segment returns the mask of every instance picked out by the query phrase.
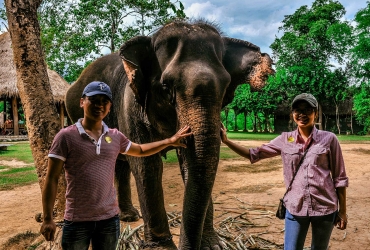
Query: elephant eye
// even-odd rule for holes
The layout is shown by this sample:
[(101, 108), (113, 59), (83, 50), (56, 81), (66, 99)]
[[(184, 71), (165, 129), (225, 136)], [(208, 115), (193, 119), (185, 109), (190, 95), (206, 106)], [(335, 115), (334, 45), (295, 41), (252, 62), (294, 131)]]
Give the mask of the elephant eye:
[(174, 104), (175, 100), (175, 94), (173, 90), (166, 84), (164, 84), (166, 83), (162, 84), (162, 88), (164, 92), (165, 96), (165, 97), (169, 102), (172, 106)]

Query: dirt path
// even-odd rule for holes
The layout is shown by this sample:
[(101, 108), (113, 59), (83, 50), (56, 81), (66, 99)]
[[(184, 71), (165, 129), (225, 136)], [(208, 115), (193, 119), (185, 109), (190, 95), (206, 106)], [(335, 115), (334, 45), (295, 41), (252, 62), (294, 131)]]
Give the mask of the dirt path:
[[(250, 211), (245, 215), (260, 226), (246, 229), (246, 234), (256, 234), (260, 233), (263, 238), (279, 244), (283, 244), (283, 236), (284, 222), (273, 216), (279, 199), (284, 192), (284, 188), (282, 176), (282, 167), (280, 158), (276, 157), (252, 165), (243, 159), (225, 160), (220, 163), (213, 192), (215, 224), (228, 216), (235, 216), (245, 211), (246, 207), (263, 207), (272, 212), (264, 216), (259, 216)], [(342, 144), (343, 153), (350, 182), (350, 186), (347, 190), (347, 207), (349, 219), (348, 229), (344, 232), (334, 228), (329, 249), (340, 250), (350, 249), (361, 250), (370, 249), (370, 198), (368, 194), (370, 179), (370, 142), (367, 144)], [(28, 231), (38, 232), (39, 225), (34, 218), (35, 214), (41, 211), (41, 194), (38, 183), (8, 191), (0, 191), (0, 247), (9, 238), (19, 233)], [(165, 195), (165, 203), (167, 211), (182, 211), (183, 186), (177, 165), (166, 165), (164, 170), (163, 183)], [(259, 146), (261, 142), (251, 141), (238, 143), (248, 146)], [(174, 240), (178, 242), (179, 229), (173, 229)], [(133, 195), (135, 207), (139, 207), (136, 191)], [(133, 227), (143, 222), (140, 221), (132, 224)], [(127, 226), (123, 222), (122, 227)]]

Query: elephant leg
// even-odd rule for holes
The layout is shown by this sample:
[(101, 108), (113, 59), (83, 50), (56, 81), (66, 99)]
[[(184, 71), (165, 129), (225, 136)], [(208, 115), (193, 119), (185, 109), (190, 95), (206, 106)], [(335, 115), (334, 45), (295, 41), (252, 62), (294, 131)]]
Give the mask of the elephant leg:
[[(202, 236), (201, 245), (200, 249), (205, 250), (218, 250), (223, 249), (222, 245), (217, 234), (214, 229), (213, 224), (213, 205), (212, 198), (210, 198), (208, 205), (206, 214), (203, 226), (203, 231)], [(186, 185), (188, 177), (187, 172), (187, 166), (184, 162), (182, 158), (179, 154), (180, 154), (179, 150), (177, 150), (177, 154), (180, 166), (181, 173), (184, 184)]]
[(135, 166), (131, 168), (135, 178), (140, 203), (141, 211), (144, 223), (144, 238), (145, 242), (141, 245), (141, 249), (155, 249), (177, 250), (177, 248), (173, 241), (169, 228), (167, 216), (164, 205), (164, 200), (162, 184), (163, 164), (160, 155), (158, 154), (147, 157), (128, 157), (129, 159), (130, 166)]
[(201, 249), (204, 250), (218, 250), (223, 249), (222, 245), (216, 232), (214, 229), (213, 224), (213, 205), (212, 198), (210, 198), (208, 207), (204, 223), (202, 238), (201, 245)]
[(131, 171), (129, 165), (127, 161), (117, 160), (115, 169), (116, 183), (116, 187), (118, 195), (118, 201), (120, 210), (120, 214), (119, 216), (122, 221), (130, 222), (139, 220), (140, 216), (138, 210), (133, 206), (131, 198), (130, 175)]

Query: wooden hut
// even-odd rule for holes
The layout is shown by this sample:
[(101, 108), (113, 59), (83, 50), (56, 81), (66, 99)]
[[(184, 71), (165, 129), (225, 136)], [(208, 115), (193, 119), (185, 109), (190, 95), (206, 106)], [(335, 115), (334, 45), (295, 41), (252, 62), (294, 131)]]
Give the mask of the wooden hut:
[[(338, 117), (340, 132), (342, 134), (357, 134), (363, 130), (363, 125), (358, 124), (354, 116), (353, 105), (353, 99), (347, 99), (347, 100), (340, 102), (338, 106)], [(274, 127), (276, 133), (281, 133), (281, 132), (294, 130), (296, 127), (294, 123), (290, 118), (290, 102), (284, 102), (279, 105), (275, 111)], [(323, 130), (330, 131), (338, 134), (337, 116), (336, 111), (336, 106), (331, 103), (325, 102), (321, 103), (322, 111), (322, 126)]]
[[(10, 34), (7, 32), (0, 35), (0, 102), (4, 102), (4, 112), (0, 112), (0, 127), (3, 133), (8, 133), (18, 135), (26, 132), (24, 120), (20, 119), (18, 111), (21, 105), (17, 84), (16, 70), (13, 59), (13, 53), (11, 43)], [(52, 70), (47, 69), (52, 92), (56, 107), (60, 116), (61, 127), (64, 127), (65, 123), (65, 111), (64, 98), (67, 90), (70, 86), (59, 74)], [(10, 114), (5, 112), (10, 109)], [(10, 104), (10, 108), (6, 106)]]

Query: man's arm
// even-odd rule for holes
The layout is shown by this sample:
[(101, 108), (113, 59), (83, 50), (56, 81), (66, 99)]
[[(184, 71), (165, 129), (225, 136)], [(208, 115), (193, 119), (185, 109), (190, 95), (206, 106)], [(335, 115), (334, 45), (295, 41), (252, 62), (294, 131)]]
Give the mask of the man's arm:
[(132, 143), (130, 148), (129, 149), (126, 153), (127, 155), (136, 156), (149, 156), (159, 152), (165, 148), (169, 146), (181, 147), (185, 147), (186, 149), (186, 145), (180, 142), (181, 139), (191, 135), (192, 134), (191, 132), (187, 133), (190, 129), (189, 126), (184, 126), (186, 127), (181, 128), (175, 135), (170, 138), (155, 142), (148, 143), (144, 144), (140, 144)]
[(61, 173), (64, 163), (62, 160), (55, 158), (49, 158), (48, 163), (48, 168), (47, 172), (44, 186), (42, 192), (43, 217), (43, 222), (41, 226), (40, 233), (44, 236), (47, 241), (54, 240), (54, 235), (56, 230), (56, 226), (53, 220), (53, 209), (56, 197), (58, 184), (58, 180)]

